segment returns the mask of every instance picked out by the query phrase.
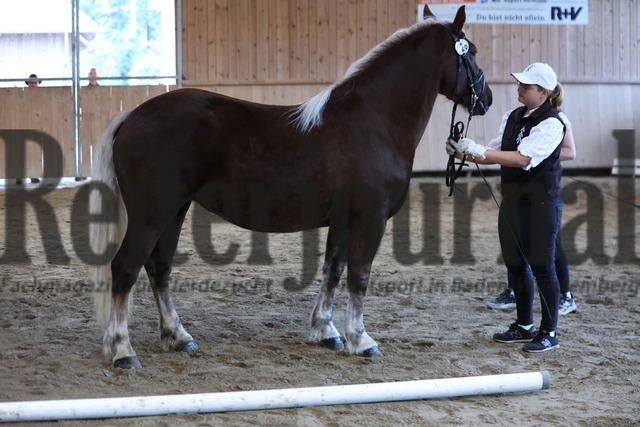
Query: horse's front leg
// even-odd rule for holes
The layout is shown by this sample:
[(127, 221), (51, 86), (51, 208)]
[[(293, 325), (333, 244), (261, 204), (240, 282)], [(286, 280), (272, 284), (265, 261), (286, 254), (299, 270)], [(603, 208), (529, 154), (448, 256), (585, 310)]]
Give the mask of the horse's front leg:
[(367, 334), (364, 324), (364, 301), (368, 283), (371, 264), (354, 267), (350, 261), (348, 274), (349, 296), (346, 310), (344, 331), (345, 333), (347, 351), (351, 354), (355, 354), (359, 356), (369, 357), (381, 353), (378, 344)]
[(372, 262), (381, 240), (387, 221), (381, 217), (377, 218), (371, 216), (365, 219), (364, 224), (354, 224), (349, 231), (348, 254), (348, 274), (347, 278), (349, 291), (344, 330), (347, 351), (352, 354), (367, 357), (380, 354), (379, 346), (366, 332), (364, 324), (364, 301), (369, 280)]
[(340, 351), (344, 350), (344, 345), (336, 328), (333, 321), (333, 305), (335, 292), (346, 264), (346, 236), (344, 232), (337, 231), (335, 227), (331, 227), (328, 234), (325, 258), (325, 262), (323, 268), (323, 280), (316, 304), (311, 317), (311, 340), (317, 342), (326, 347), (336, 351)]

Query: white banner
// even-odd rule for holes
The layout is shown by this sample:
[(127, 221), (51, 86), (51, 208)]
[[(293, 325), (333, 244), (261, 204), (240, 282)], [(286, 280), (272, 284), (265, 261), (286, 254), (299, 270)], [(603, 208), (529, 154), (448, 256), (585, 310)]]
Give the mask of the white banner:
[(424, 5), (427, 4), (435, 16), (444, 20), (453, 20), (458, 9), (462, 5), (466, 5), (466, 22), (470, 24), (532, 24), (555, 25), (588, 25), (588, 0), (417, 0), (418, 10), (418, 20), (422, 20)]

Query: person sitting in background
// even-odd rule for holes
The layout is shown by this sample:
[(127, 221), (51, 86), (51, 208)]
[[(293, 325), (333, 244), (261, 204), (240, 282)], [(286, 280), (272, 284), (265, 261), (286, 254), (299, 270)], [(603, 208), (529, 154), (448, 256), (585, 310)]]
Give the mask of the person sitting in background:
[(42, 82), (43, 81), (39, 80), (37, 75), (35, 74), (31, 74), (28, 79), (28, 80), (25, 81), (25, 84), (29, 87), (38, 87)]
[(96, 68), (91, 68), (88, 74), (89, 80), (88, 86), (99, 86), (99, 84), (97, 80), (98, 76), (98, 72), (97, 72)]

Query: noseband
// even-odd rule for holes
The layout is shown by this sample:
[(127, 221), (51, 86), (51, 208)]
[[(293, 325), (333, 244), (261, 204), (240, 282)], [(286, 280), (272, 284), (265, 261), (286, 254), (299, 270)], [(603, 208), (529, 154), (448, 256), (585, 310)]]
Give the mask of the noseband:
[[(469, 44), (463, 31), (461, 38), (457, 37), (453, 32), (448, 30), (454, 41), (454, 47), (458, 57), (456, 75), (454, 86), (454, 91), (457, 86), (460, 72), (463, 66), (464, 66), (471, 95), (471, 105), (466, 127), (468, 129), (474, 111), (479, 102), (485, 112), (489, 109), (480, 99), (480, 97), (476, 91), (476, 86), (480, 85), (483, 93), (485, 88), (486, 83), (483, 71), (479, 68), (479, 73), (476, 75), (470, 64), (467, 54), (469, 50)], [(450, 155), (447, 165), (445, 176), (446, 184), (450, 189), (449, 196), (452, 196), (455, 186), (455, 181), (460, 174), (463, 166), (467, 165), (462, 159), (458, 165), (456, 170), (456, 160), (455, 155)], [(455, 123), (456, 110), (459, 102), (454, 101), (451, 121), (449, 138), (458, 141), (464, 132), (465, 126), (462, 121)]]

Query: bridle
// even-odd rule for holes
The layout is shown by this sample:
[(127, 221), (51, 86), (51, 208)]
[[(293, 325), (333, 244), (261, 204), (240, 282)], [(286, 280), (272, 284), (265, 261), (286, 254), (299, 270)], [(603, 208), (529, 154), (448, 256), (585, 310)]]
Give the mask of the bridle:
[[(476, 106), (480, 105), (485, 112), (489, 109), (480, 98), (476, 90), (479, 85), (482, 89), (480, 93), (485, 91), (486, 82), (483, 71), (480, 68), (477, 76), (472, 68), (467, 54), (470, 46), (465, 34), (462, 31), (462, 37), (457, 37), (448, 27), (447, 29), (454, 41), (454, 47), (457, 54), (457, 67), (454, 88), (458, 86), (459, 75), (464, 65), (471, 96), (471, 105), (466, 126), (468, 128)], [(454, 155), (450, 155), (447, 164), (445, 175), (446, 184), (450, 189), (449, 196), (451, 196), (455, 188), (455, 181), (460, 174), (462, 169), (466, 164), (463, 159), (458, 164)], [(465, 126), (462, 121), (455, 122), (456, 111), (459, 102), (455, 100), (452, 112), (449, 138), (458, 141), (464, 132)]]
[[(472, 99), (471, 106), (469, 110), (471, 116), (473, 115), (473, 111), (479, 103), (485, 113), (490, 108), (483, 103), (480, 99), (480, 97), (476, 91), (476, 87), (481, 85), (482, 90), (481, 93), (485, 91), (486, 83), (484, 72), (479, 68), (477, 76), (472, 68), (467, 54), (469, 50), (470, 46), (463, 31), (460, 39), (453, 32), (449, 31), (454, 41), (454, 47), (458, 57), (457, 65), (456, 78), (454, 88), (457, 86), (458, 76), (461, 70), (462, 66), (464, 66), (466, 72)], [(454, 106), (457, 106), (457, 101)]]

